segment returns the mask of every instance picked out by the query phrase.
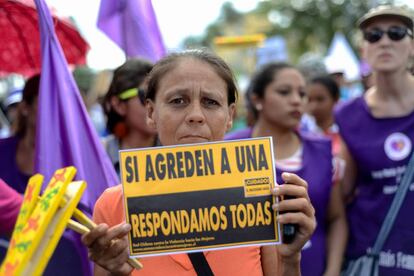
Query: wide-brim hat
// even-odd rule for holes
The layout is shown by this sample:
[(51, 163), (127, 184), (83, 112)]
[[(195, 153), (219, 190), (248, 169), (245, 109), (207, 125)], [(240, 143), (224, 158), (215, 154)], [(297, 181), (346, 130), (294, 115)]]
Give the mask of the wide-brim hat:
[(400, 20), (408, 27), (412, 30), (414, 25), (412, 16), (409, 12), (407, 8), (400, 7), (388, 5), (381, 5), (370, 10), (363, 16), (359, 19), (357, 23), (360, 29), (363, 29), (370, 23), (375, 19), (381, 17), (389, 17), (396, 18)]

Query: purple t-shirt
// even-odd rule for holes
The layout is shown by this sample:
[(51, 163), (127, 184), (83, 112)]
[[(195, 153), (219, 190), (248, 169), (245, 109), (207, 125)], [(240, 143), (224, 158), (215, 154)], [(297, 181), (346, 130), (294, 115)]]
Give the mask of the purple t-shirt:
[(8, 137), (10, 138), (0, 139), (0, 177), (11, 187), (19, 193), (23, 194), (25, 190), (30, 176), (23, 173), (18, 169), (16, 158), (16, 155), (18, 139), (17, 137)]
[[(367, 249), (373, 246), (386, 214), (394, 197), (396, 190), (413, 150), (414, 134), (414, 112), (406, 116), (390, 118), (377, 118), (373, 117), (364, 99), (359, 97), (340, 106), (335, 112), (335, 116), (341, 135), (349, 150), (356, 164), (357, 170), (356, 185), (357, 191), (355, 199), (347, 208), (350, 231), (349, 245), (347, 251), (347, 258), (352, 259), (365, 254)], [(412, 214), (414, 209), (414, 185), (412, 184), (403, 203), (391, 232), (381, 252), (380, 259), (380, 275), (414, 275), (414, 218)]]
[[(311, 276), (318, 275), (322, 275), (325, 270), (326, 264), (326, 229), (327, 211), (332, 185), (332, 179), (333, 169), (332, 164), (331, 141), (325, 138), (309, 136), (304, 134), (299, 134), (303, 144), (302, 163), (302, 167), (297, 171), (289, 171), (300, 176), (308, 182), (308, 189), (309, 195), (316, 212), (317, 227), (309, 242), (305, 246), (302, 251), (301, 267), (302, 275), (307, 275)], [(251, 128), (230, 133), (226, 136), (226, 140), (231, 140), (247, 138), (251, 138), (252, 134)], [(279, 183), (281, 182), (281, 173), (283, 172), (276, 167), (276, 172)]]

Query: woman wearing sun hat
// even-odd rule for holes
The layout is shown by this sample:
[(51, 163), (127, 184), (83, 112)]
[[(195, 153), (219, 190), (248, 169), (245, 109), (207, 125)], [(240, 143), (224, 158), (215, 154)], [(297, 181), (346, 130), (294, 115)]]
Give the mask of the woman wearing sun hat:
[[(410, 72), (411, 60), (414, 56), (413, 21), (407, 9), (385, 5), (371, 10), (357, 22), (363, 34), (363, 57), (371, 66), (374, 77), (374, 86), (363, 95), (340, 106), (336, 112), (336, 120), (343, 141), (342, 154), (347, 163), (343, 191), (349, 203), (347, 210), (350, 230), (350, 237), (346, 256), (347, 260), (353, 260), (365, 254), (373, 244), (393, 199), (398, 185), (413, 151), (414, 141), (414, 79)], [(412, 185), (407, 194), (399, 211), (391, 232), (386, 241), (379, 257), (379, 275), (414, 275), (414, 222), (412, 213), (414, 209), (414, 186)]]

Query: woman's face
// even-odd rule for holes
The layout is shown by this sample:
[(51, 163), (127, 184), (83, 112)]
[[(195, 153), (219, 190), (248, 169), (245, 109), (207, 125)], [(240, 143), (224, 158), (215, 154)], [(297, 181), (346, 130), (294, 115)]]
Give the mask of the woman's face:
[(260, 114), (260, 116), (264, 116), (265, 119), (280, 127), (294, 129), (299, 125), (306, 101), (305, 84), (305, 80), (299, 71), (293, 68), (285, 68), (274, 74), (273, 81), (266, 86), (264, 93), (263, 98), (258, 100), (262, 107)]
[(309, 113), (314, 117), (315, 117), (316, 121), (322, 121), (326, 118), (328, 118), (332, 116), (333, 109), (336, 103), (329, 91), (325, 86), (319, 83), (312, 83), (307, 86), (307, 93), (308, 101), (307, 108)]
[(227, 86), (225, 82), (214, 70), (209, 64), (192, 58), (183, 58), (176, 63), (176, 67), (164, 75), (160, 80), (154, 101), (148, 100), (147, 105), (147, 121), (149, 125), (156, 129), (162, 145), (187, 144), (222, 140), (226, 131), (230, 129), (232, 125), (232, 120), (235, 104), (228, 105)]
[[(133, 129), (137, 130), (142, 133), (153, 135), (156, 133), (154, 129), (149, 126), (146, 121), (146, 108), (141, 102), (138, 96), (126, 100), (126, 104), (125, 117), (125, 122), (129, 129)], [(138, 88), (142, 89), (145, 87), (142, 85)]]
[[(406, 35), (402, 40), (396, 41), (390, 39), (387, 34), (383, 34), (379, 41), (371, 43), (365, 40), (364, 39), (363, 54), (364, 56), (373, 69), (374, 71), (383, 72), (390, 72), (400, 70), (405, 70), (410, 56), (414, 55), (414, 44), (413, 40), (410, 36)], [(364, 30), (364, 32), (374, 30), (388, 31), (392, 27), (399, 27), (406, 28), (402, 22), (396, 19), (388, 18), (379, 18), (368, 25)]]

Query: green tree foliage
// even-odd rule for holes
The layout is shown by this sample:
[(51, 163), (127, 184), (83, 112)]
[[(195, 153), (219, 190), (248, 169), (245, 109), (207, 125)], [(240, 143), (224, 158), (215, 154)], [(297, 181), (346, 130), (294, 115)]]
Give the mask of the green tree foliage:
[[(281, 35), (287, 39), (287, 43), (290, 56), (294, 62), (301, 54), (311, 51), (325, 53), (336, 31), (342, 32), (356, 49), (355, 35), (357, 31), (356, 21), (373, 6), (380, 4), (390, 4), (394, 2), (393, 0), (378, 1), (372, 0), (281, 0), (265, 1), (261, 0), (258, 4), (255, 10), (249, 12), (250, 16), (254, 16), (261, 20), (268, 20), (270, 26), (265, 33), (268, 37), (275, 35)], [(245, 14), (241, 14), (235, 10), (231, 3), (225, 3), (222, 8), (220, 16), (217, 21), (209, 25), (204, 35), (200, 37), (189, 37), (184, 42), (184, 46), (189, 47), (196, 47), (200, 46), (211, 47), (214, 37), (225, 35), (237, 35), (233, 33), (225, 33), (224, 30), (231, 30), (228, 25), (236, 25), (242, 21)]]
[(224, 31), (224, 27), (231, 25), (236, 25), (243, 20), (243, 14), (239, 12), (234, 8), (233, 4), (229, 2), (225, 2), (221, 9), (220, 15), (217, 20), (209, 25), (203, 35), (199, 37), (195, 36), (191, 36), (185, 39), (183, 43), (185, 48), (207, 47), (211, 47), (213, 42), (214, 38), (218, 36), (222, 36), (226, 35)]
[[(268, 36), (277, 35), (282, 35), (287, 39), (289, 51), (292, 58), (295, 59), (305, 52), (314, 51), (325, 52), (336, 32), (342, 32), (356, 49), (355, 36), (357, 29), (356, 21), (364, 14), (378, 1), (356, 0), (278, 0), (276, 1), (264, 1), (260, 3), (255, 11), (252, 11), (263, 15), (267, 15), (270, 22), (273, 23), (271, 31), (267, 34)], [(386, 4), (386, 1), (381, 2)]]

